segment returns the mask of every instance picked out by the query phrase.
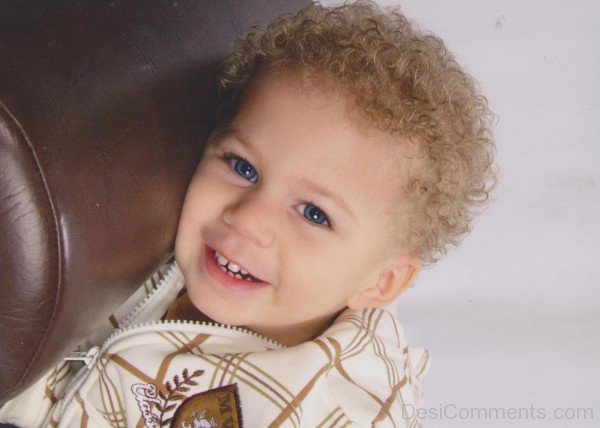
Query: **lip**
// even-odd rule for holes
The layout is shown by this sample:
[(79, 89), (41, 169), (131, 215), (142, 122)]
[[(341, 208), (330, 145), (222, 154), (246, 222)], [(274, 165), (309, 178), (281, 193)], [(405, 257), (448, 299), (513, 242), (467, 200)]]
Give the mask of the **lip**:
[(235, 291), (247, 291), (259, 289), (269, 286), (271, 284), (263, 281), (257, 282), (249, 281), (232, 277), (223, 272), (221, 269), (212, 253), (213, 249), (205, 244), (204, 249), (204, 264), (207, 272), (212, 278), (227, 289)]

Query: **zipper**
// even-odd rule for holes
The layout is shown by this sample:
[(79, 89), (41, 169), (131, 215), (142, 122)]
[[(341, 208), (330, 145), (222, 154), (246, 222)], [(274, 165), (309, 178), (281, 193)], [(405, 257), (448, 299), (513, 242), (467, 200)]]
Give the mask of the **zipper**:
[(62, 360), (70, 362), (83, 362), (87, 366), (91, 365), (95, 360), (99, 352), (100, 348), (99, 346), (93, 346), (86, 352), (81, 352), (75, 351), (70, 354)]
[(216, 322), (181, 320), (159, 320), (155, 321), (150, 321), (121, 328), (112, 333), (103, 343), (99, 348), (99, 352), (103, 352), (117, 340), (134, 333), (143, 332), (157, 328), (160, 331), (167, 331), (178, 325), (191, 325), (204, 327), (221, 330), (224, 329), (250, 336), (272, 347), (281, 348), (286, 348), (286, 346), (274, 340), (247, 329), (241, 327), (224, 324)]
[(80, 369), (63, 395), (63, 403), (60, 412), (61, 419), (67, 406), (72, 400), (76, 392), (87, 378), (99, 356), (103, 353), (116, 341), (132, 334), (156, 329), (161, 330), (168, 330), (178, 325), (192, 325), (221, 330), (225, 329), (257, 339), (267, 346), (283, 349), (287, 346), (265, 336), (242, 327), (223, 324), (216, 322), (181, 320), (163, 320), (151, 321), (135, 324), (131, 324), (146, 305), (166, 287), (178, 268), (175, 261), (173, 266), (169, 269), (154, 290), (143, 299), (123, 320), (120, 327), (104, 340), (101, 346), (94, 346), (86, 352), (73, 352), (63, 360), (84, 362), (85, 366)]
[(142, 310), (149, 302), (155, 298), (155, 296), (159, 296), (161, 291), (166, 288), (170, 281), (172, 276), (179, 270), (177, 263), (174, 261), (171, 267), (170, 267), (156, 286), (156, 288), (152, 291), (143, 299), (138, 303), (135, 307), (120, 323), (119, 328), (125, 327), (131, 324), (139, 315)]

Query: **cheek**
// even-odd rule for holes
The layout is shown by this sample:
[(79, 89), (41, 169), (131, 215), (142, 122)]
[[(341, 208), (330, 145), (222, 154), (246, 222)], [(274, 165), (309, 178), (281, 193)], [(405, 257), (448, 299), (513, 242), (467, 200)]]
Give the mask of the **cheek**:
[(312, 300), (316, 306), (321, 302), (314, 300), (317, 295), (324, 302), (339, 301), (343, 300), (345, 290), (351, 287), (350, 281), (354, 279), (346, 263), (343, 263), (345, 254), (342, 249), (321, 247), (317, 252), (314, 243), (302, 251), (290, 247), (290, 269), (286, 269), (290, 274), (292, 284), (286, 292), (295, 295), (291, 298)]
[(368, 242), (368, 237), (365, 240), (357, 239), (352, 242), (344, 241), (328, 252), (328, 258), (323, 266), (324, 272), (336, 287), (336, 292), (344, 294), (349, 293), (356, 288), (358, 284), (363, 284), (367, 270), (366, 267), (371, 265), (371, 256), (367, 254), (368, 250), (361, 242)]
[(195, 175), (187, 189), (184, 201), (180, 215), (176, 241), (185, 241), (188, 236), (197, 234), (199, 229), (212, 217), (217, 213), (213, 212), (219, 206), (218, 199), (218, 192), (215, 192), (206, 176), (199, 175)]
[(213, 173), (209, 170), (205, 170), (195, 174), (187, 190), (183, 207), (182, 214), (192, 219), (199, 216), (204, 217), (214, 207), (219, 207), (219, 198), (222, 198), (226, 191), (222, 181)]

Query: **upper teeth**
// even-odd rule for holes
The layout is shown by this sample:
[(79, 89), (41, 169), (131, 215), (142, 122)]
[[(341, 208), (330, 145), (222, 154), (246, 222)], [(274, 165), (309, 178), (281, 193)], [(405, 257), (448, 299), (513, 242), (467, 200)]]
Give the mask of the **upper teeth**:
[(226, 266), (229, 270), (233, 272), (237, 272), (239, 271), (243, 274), (249, 274), (246, 270), (242, 268), (238, 265), (229, 261), (229, 260), (215, 250), (215, 254), (219, 264), (223, 266)]

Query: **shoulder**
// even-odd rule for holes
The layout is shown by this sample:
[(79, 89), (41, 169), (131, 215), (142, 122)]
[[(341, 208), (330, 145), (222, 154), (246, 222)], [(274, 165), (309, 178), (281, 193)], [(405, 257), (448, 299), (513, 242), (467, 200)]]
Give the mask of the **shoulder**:
[(378, 345), (377, 349), (371, 349), (376, 355), (384, 351), (381, 347), (402, 349), (407, 346), (406, 338), (403, 327), (394, 314), (387, 310), (383, 309), (373, 308), (356, 310), (348, 308), (337, 317), (333, 323), (319, 338), (338, 341), (344, 350), (356, 346), (357, 342), (361, 342), (363, 345)]
[(384, 426), (401, 425), (403, 421), (412, 426), (419, 425), (416, 412), (421, 405), (422, 397), (422, 377), (426, 374), (429, 364), (429, 355), (425, 349), (408, 346), (403, 327), (395, 315), (385, 309), (367, 309), (357, 310), (347, 309), (335, 321), (317, 340), (328, 349), (332, 364), (327, 376), (327, 380), (330, 391), (341, 408), (351, 421), (361, 424), (371, 424), (376, 421)]

